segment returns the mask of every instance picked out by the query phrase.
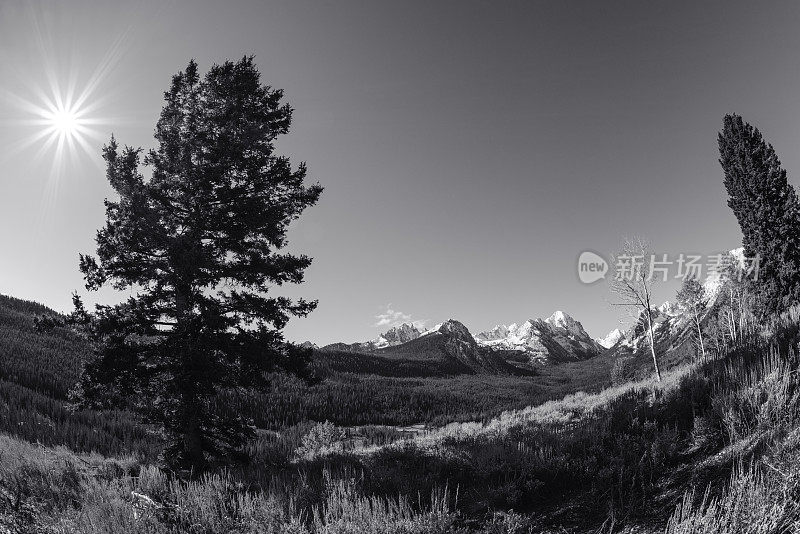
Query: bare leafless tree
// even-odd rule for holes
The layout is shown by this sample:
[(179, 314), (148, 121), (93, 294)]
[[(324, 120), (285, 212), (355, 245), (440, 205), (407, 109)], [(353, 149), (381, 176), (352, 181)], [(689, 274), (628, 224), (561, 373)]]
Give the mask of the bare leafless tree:
[(702, 358), (705, 362), (706, 356), (702, 325), (702, 320), (707, 310), (708, 300), (704, 287), (696, 278), (692, 276), (684, 277), (681, 287), (676, 296), (677, 302), (689, 315), (696, 330), (697, 337), (696, 341)]
[(631, 238), (625, 238), (621, 251), (614, 257), (615, 271), (610, 281), (611, 291), (614, 296), (613, 305), (624, 307), (634, 312), (637, 320), (643, 315), (645, 319), (650, 349), (657, 381), (662, 381), (655, 348), (653, 320), (654, 312), (652, 301), (653, 286), (656, 279), (654, 257), (648, 242), (639, 236)]

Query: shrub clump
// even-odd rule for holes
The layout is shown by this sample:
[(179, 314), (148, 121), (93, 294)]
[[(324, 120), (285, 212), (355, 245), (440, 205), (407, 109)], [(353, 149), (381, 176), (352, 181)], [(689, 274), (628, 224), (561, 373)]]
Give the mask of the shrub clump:
[(302, 438), (301, 445), (296, 449), (295, 453), (296, 457), (304, 459), (312, 459), (318, 455), (334, 452), (341, 452), (343, 449), (343, 441), (346, 436), (346, 432), (329, 421), (325, 421), (317, 424), (311, 428), (307, 434)]

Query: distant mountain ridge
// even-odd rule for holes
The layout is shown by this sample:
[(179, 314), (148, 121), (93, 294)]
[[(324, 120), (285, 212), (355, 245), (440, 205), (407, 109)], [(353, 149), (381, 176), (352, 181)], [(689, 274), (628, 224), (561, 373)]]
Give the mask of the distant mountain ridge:
[[(365, 351), (369, 352), (388, 347), (403, 344), (418, 338), (426, 332), (421, 331), (414, 325), (410, 323), (404, 323), (393, 327), (384, 333), (380, 334), (376, 339), (364, 342), (358, 342), (349, 344), (340, 342), (329, 344), (321, 347), (321, 350)], [(307, 346), (311, 342), (305, 342), (303, 346)]]
[(424, 357), (445, 359), (455, 366), (462, 368), (464, 373), (490, 373), (513, 374), (521, 371), (526, 372), (530, 371), (507, 362), (503, 355), (480, 346), (464, 324), (454, 319), (449, 319), (405, 343), (397, 344), (377, 350), (375, 354), (386, 355), (404, 355), (408, 357)]
[(415, 339), (421, 336), (423, 332), (420, 331), (414, 324), (405, 323), (391, 328), (391, 329), (382, 335), (383, 339), (390, 345), (402, 344)]
[(416, 369), (415, 373), (429, 374), (438, 376), (446, 375), (486, 373), (497, 374), (531, 374), (532, 370), (526, 365), (508, 361), (502, 353), (479, 345), (465, 325), (455, 319), (450, 319), (423, 332), (413, 324), (399, 324), (372, 341), (357, 343), (335, 343), (324, 346), (317, 350), (317, 356), (326, 362), (346, 362), (350, 372), (367, 372), (378, 364), (385, 367), (380, 372), (387, 373), (385, 366), (397, 365), (399, 369)]
[[(462, 323), (454, 319), (450, 319), (427, 330), (421, 330), (415, 324), (406, 323), (394, 326), (374, 340), (354, 343), (333, 343), (320, 348), (321, 352), (346, 352), (380, 354), (418, 354), (435, 346), (435, 352), (443, 357), (449, 358), (476, 372), (484, 371), (499, 372), (517, 369), (530, 370), (536, 365), (584, 360), (600, 354), (605, 348), (587, 334), (581, 323), (562, 311), (557, 311), (546, 319), (530, 319), (519, 325), (499, 325), (490, 330), (473, 335)], [(433, 344), (429, 342), (432, 337), (441, 342)]]

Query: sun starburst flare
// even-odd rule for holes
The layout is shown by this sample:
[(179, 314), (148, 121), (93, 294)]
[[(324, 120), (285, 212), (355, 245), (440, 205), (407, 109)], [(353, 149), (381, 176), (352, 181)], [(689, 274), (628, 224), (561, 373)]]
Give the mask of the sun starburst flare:
[(38, 16), (31, 16), (32, 33), (40, 55), (40, 75), (38, 80), (33, 79), (29, 73), (17, 72), (22, 89), (15, 92), (0, 87), (0, 99), (17, 111), (17, 116), (1, 122), (17, 127), (18, 134), (14, 142), (4, 147), (0, 160), (36, 146), (33, 162), (43, 162), (51, 158), (50, 185), (57, 185), (69, 164), (79, 158), (85, 157), (99, 167), (103, 167), (98, 144), (106, 140), (110, 132), (99, 127), (121, 122), (101, 115), (101, 109), (108, 99), (99, 91), (109, 75), (119, 63), (129, 40), (129, 36), (132, 26), (120, 34), (88, 76), (79, 84), (78, 68), (75, 61), (64, 61), (51, 39), (50, 32), (43, 29)]
[(91, 127), (106, 121), (90, 116), (91, 107), (81, 106), (79, 100), (74, 100), (68, 96), (62, 98), (56, 93), (51, 97), (47, 97), (42, 94), (38, 104), (18, 98), (19, 107), (29, 112), (34, 118), (19, 121), (21, 125), (36, 126), (35, 131), (21, 138), (11, 150), (17, 152), (23, 150), (43, 140), (35, 156), (36, 161), (41, 159), (54, 148), (53, 161), (53, 172), (58, 171), (67, 158), (77, 157), (78, 149), (93, 160), (97, 150), (89, 144), (89, 139), (99, 140), (103, 137), (101, 132)]

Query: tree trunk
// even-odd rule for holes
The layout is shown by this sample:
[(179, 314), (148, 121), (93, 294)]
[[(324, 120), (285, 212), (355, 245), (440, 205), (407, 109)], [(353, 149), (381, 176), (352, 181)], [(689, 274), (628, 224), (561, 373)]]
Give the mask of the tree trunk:
[(735, 311), (734, 313), (732, 305), (726, 310), (724, 318), (725, 318), (725, 325), (728, 331), (728, 335), (733, 345), (736, 341), (736, 326)]
[(202, 431), (200, 425), (200, 409), (196, 387), (195, 373), (192, 350), (185, 345), (189, 336), (186, 328), (189, 311), (187, 295), (188, 291), (177, 286), (175, 293), (175, 307), (176, 322), (175, 333), (183, 339), (181, 343), (183, 353), (181, 357), (184, 375), (181, 394), (181, 401), (184, 420), (181, 429), (182, 434), (179, 438), (182, 444), (185, 467), (191, 468), (193, 474), (199, 474), (206, 468), (202, 440)]
[(202, 444), (202, 436), (198, 418), (194, 416), (189, 416), (184, 427), (183, 444), (186, 457), (186, 462), (191, 469), (193, 474), (199, 474), (206, 468)]
[(651, 310), (647, 309), (646, 311), (648, 323), (648, 327), (650, 342), (650, 348), (657, 380), (659, 383), (661, 380), (661, 376), (656, 355), (654, 343), (654, 337), (652, 321), (651, 316)]
[(695, 319), (699, 338), (699, 342), (701, 350), (701, 357), (704, 362), (706, 357), (704, 346), (703, 337), (699, 318), (696, 314)]

